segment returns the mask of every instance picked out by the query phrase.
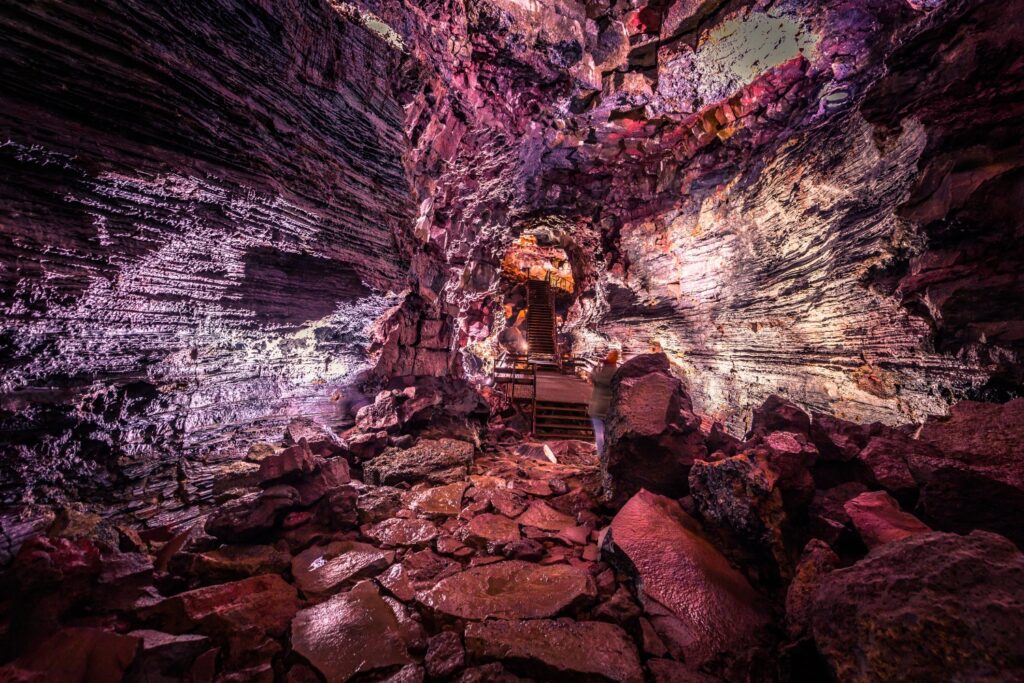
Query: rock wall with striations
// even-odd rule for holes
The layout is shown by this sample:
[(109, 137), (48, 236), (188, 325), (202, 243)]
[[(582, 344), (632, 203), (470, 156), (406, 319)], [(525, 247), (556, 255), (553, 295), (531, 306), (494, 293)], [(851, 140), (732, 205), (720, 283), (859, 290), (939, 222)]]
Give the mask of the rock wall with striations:
[(412, 253), (408, 237), (415, 209), (401, 156), (405, 152), (404, 114), (391, 86), (403, 57), (401, 49), (325, 2), (220, 0), (213, 2), (7, 2), (0, 10), (0, 175), (0, 426), (4, 440), (0, 476), (0, 505), (69, 497), (88, 500), (125, 496), (139, 517), (170, 518), (209, 488), (212, 470), (237, 430), (279, 426), (282, 418), (299, 413), (333, 419), (337, 395), (365, 365), (370, 323), (396, 301), (391, 294), (405, 287)]

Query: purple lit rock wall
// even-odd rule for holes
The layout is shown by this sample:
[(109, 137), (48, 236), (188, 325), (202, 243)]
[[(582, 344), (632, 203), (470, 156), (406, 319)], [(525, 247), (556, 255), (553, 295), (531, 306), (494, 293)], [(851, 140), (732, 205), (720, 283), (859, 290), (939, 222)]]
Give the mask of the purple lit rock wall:
[(414, 209), (401, 156), (404, 150), (403, 113), (388, 82), (401, 60), (400, 52), (323, 2), (7, 2), (0, 11), (0, 166), (4, 178), (0, 190), (0, 428), (5, 434), (0, 472), (0, 505), (62, 497), (88, 499), (127, 496), (140, 517), (159, 508), (168, 516), (203, 493), (238, 429), (257, 435), (262, 424), (279, 436), (282, 420), (295, 413), (334, 419), (335, 396), (367, 363), (368, 325), (396, 300), (390, 294), (407, 286), (410, 254), (407, 238)]

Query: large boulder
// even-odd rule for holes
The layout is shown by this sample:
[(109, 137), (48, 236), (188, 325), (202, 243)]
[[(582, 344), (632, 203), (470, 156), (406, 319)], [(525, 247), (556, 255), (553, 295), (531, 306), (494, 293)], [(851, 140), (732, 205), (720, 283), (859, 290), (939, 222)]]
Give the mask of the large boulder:
[(704, 537), (697, 522), (684, 512), (676, 501), (641, 490), (616, 515), (604, 539), (603, 547), (610, 555), (613, 561), (634, 577), (643, 606), (653, 626), (673, 656), (694, 669), (723, 653), (745, 652), (755, 645), (759, 634), (770, 621), (766, 606), (744, 577)]
[(812, 619), (813, 636), (836, 681), (999, 681), (1024, 680), (1024, 556), (1007, 538), (977, 530), (966, 536), (936, 532), (918, 534), (880, 546), (855, 565), (826, 574), (815, 592)]
[(427, 440), (423, 439), (411, 448), (387, 448), (383, 453), (364, 465), (364, 476), (367, 483), (378, 485), (393, 485), (401, 483), (415, 483), (421, 481), (439, 484), (451, 483), (465, 479), (473, 460), (474, 448), (472, 444), (452, 439)]
[(1020, 456), (1024, 443), (1024, 399), (1017, 399), (1004, 404), (994, 404), (963, 401), (954, 405), (948, 418), (928, 421), (921, 430), (920, 441), (935, 448), (942, 455), (913, 454), (908, 457), (908, 464), (920, 486), (919, 514), (937, 528), (964, 533), (977, 527), (1005, 535), (1024, 548), (1024, 459)]
[(604, 622), (538, 619), (534, 620), (494, 620), (468, 624), (466, 628), (466, 647), (476, 660), (498, 659), (514, 670), (546, 680), (559, 680), (571, 677), (615, 681), (621, 683), (641, 683), (644, 679), (635, 647), (625, 632), (618, 626)]
[(226, 660), (230, 665), (238, 666), (267, 661), (281, 649), (276, 639), (284, 635), (298, 607), (298, 598), (296, 589), (275, 574), (268, 574), (228, 583), (193, 590), (170, 597), (140, 611), (141, 618), (156, 623), (164, 631), (174, 634), (195, 631), (210, 637), (226, 648)]
[(8, 665), (0, 668), (0, 681), (37, 683), (67, 681), (97, 682), (122, 680), (127, 670), (141, 653), (143, 640), (137, 636), (119, 634), (95, 628), (65, 628), (56, 632), (43, 642)]
[(665, 354), (648, 354), (635, 357), (627, 362), (617, 371), (612, 383), (612, 398), (607, 418), (606, 447), (601, 457), (601, 469), (606, 498), (613, 506), (619, 506), (642, 488), (667, 495), (682, 496), (687, 492), (689, 468), (694, 461), (707, 457), (699, 420), (692, 411), (692, 404), (680, 380), (671, 374)]

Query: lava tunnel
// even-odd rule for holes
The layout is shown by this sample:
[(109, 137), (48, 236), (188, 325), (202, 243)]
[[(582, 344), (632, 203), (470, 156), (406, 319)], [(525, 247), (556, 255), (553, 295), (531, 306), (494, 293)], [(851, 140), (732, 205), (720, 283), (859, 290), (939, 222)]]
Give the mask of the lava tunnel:
[(104, 682), (573, 681), (753, 683), (1024, 681), (1024, 0), (163, 0), (20, 0), (0, 7), (0, 681)]

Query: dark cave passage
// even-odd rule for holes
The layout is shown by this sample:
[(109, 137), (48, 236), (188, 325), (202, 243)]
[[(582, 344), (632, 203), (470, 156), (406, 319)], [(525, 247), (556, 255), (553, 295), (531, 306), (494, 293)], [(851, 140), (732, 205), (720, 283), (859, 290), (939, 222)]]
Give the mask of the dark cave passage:
[(1024, 2), (976, 0), (283, 0), (166, 0), (29, 0), (0, 6), (0, 662), (0, 681), (139, 682), (598, 681), (639, 683), (1024, 680), (1024, 532)]

